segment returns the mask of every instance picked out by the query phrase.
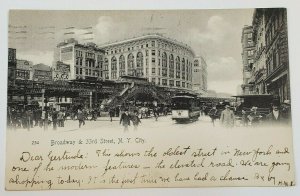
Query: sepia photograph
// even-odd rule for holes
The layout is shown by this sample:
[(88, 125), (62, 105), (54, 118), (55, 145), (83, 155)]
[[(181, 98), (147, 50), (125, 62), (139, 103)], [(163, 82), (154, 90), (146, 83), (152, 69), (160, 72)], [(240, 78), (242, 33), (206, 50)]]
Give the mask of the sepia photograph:
[(137, 10), (10, 10), (8, 26), (7, 104), (6, 155), (6, 190), (92, 189), (99, 188), (180, 187), (243, 186), (295, 186), (292, 127), (287, 8), (250, 8), (242, 9)]

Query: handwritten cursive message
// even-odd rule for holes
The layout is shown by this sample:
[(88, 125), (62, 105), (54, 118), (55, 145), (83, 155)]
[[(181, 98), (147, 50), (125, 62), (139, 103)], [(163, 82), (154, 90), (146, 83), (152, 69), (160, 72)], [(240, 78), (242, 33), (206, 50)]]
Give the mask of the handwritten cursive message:
[(295, 184), (294, 180), (292, 150), (288, 142), (279, 142), (267, 140), (255, 143), (237, 142), (221, 139), (214, 142), (204, 142), (204, 140), (188, 139), (177, 141), (170, 136), (168, 142), (163, 142), (155, 136), (146, 136), (142, 134), (120, 137), (100, 137), (93, 135), (93, 137), (80, 137), (52, 138), (32, 140), (26, 146), (18, 148), (8, 156), (6, 183), (7, 189), (20, 190), (55, 189), (115, 188), (150, 187), (188, 187), (211, 186), (291, 186)]

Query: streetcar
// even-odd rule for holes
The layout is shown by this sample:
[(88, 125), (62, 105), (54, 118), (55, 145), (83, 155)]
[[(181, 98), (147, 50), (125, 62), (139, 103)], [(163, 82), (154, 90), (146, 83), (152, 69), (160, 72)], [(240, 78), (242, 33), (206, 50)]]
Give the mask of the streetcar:
[(200, 109), (199, 102), (197, 96), (189, 93), (179, 93), (172, 97), (172, 120), (174, 120), (177, 122), (184, 122), (193, 121), (198, 119), (200, 115)]

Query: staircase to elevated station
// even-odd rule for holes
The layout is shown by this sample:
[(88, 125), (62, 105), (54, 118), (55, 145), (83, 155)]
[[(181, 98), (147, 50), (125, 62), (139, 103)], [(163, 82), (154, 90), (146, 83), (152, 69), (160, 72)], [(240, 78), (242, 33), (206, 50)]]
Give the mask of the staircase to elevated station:
[[(116, 94), (111, 96), (106, 103), (106, 107), (111, 108), (109, 107), (114, 107), (119, 105), (123, 105), (126, 101), (130, 100), (135, 99), (139, 96), (137, 95), (143, 95), (150, 99), (155, 100), (159, 103), (163, 104), (167, 104), (170, 99), (169, 96), (166, 96), (165, 92), (160, 90), (155, 86), (151, 84), (135, 84), (133, 81), (130, 86), (126, 86), (122, 91)], [(139, 100), (142, 101), (144, 100)]]

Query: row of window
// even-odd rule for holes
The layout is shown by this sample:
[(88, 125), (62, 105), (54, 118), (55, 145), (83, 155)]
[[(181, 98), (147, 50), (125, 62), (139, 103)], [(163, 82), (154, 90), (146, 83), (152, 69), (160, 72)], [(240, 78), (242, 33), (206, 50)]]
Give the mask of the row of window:
[(286, 12), (282, 11), (278, 14), (274, 14), (272, 18), (270, 18), (268, 25), (266, 29), (266, 36), (265, 34), (266, 42), (267, 47), (270, 44), (277, 34), (276, 32), (280, 27), (281, 25), (284, 21), (285, 15), (284, 17), (285, 13)]
[[(136, 50), (140, 49), (147, 48), (150, 46), (149, 43), (147, 43), (145, 44), (137, 45), (133, 47), (127, 47), (127, 49), (125, 49), (125, 47), (121, 49), (122, 48), (114, 49), (109, 49), (104, 52), (108, 55), (109, 54), (115, 54), (127, 51), (132, 51), (136, 49)], [(159, 48), (168, 49), (172, 51), (172, 52), (176, 51), (175, 52), (185, 55), (190, 53), (187, 49), (180, 47), (178, 47), (172, 44), (170, 45), (166, 43), (160, 42), (158, 42), (157, 47)], [(151, 47), (156, 47), (156, 41), (151, 41)], [(155, 55), (155, 50), (152, 50), (152, 55)], [(146, 50), (146, 56), (148, 56), (148, 50)], [(160, 51), (158, 51), (159, 53), (159, 57), (160, 55)]]
[(276, 68), (280, 66), (281, 61), (279, 52), (279, 48), (278, 47), (274, 49), (267, 58), (266, 64), (267, 68), (267, 73), (268, 75), (273, 72)]
[(96, 77), (101, 76), (102, 78), (102, 72), (98, 71), (100, 70), (85, 69), (76, 67), (75, 72), (77, 75), (95, 76)]
[[(95, 53), (93, 52), (85, 52), (85, 58), (95, 59)], [(77, 50), (75, 50), (75, 54), (76, 58), (78, 57), (83, 58), (83, 51)], [(98, 57), (99, 59), (101, 55), (98, 55)]]
[[(169, 86), (172, 87), (177, 86), (175, 87), (191, 88), (191, 84), (185, 82), (170, 80), (169, 81)], [(156, 84), (156, 80), (158, 85), (168, 86), (166, 85), (168, 85), (167, 81), (168, 81), (167, 79), (161, 79), (159, 78), (155, 79), (157, 78), (152, 78), (151, 81), (153, 84)]]

